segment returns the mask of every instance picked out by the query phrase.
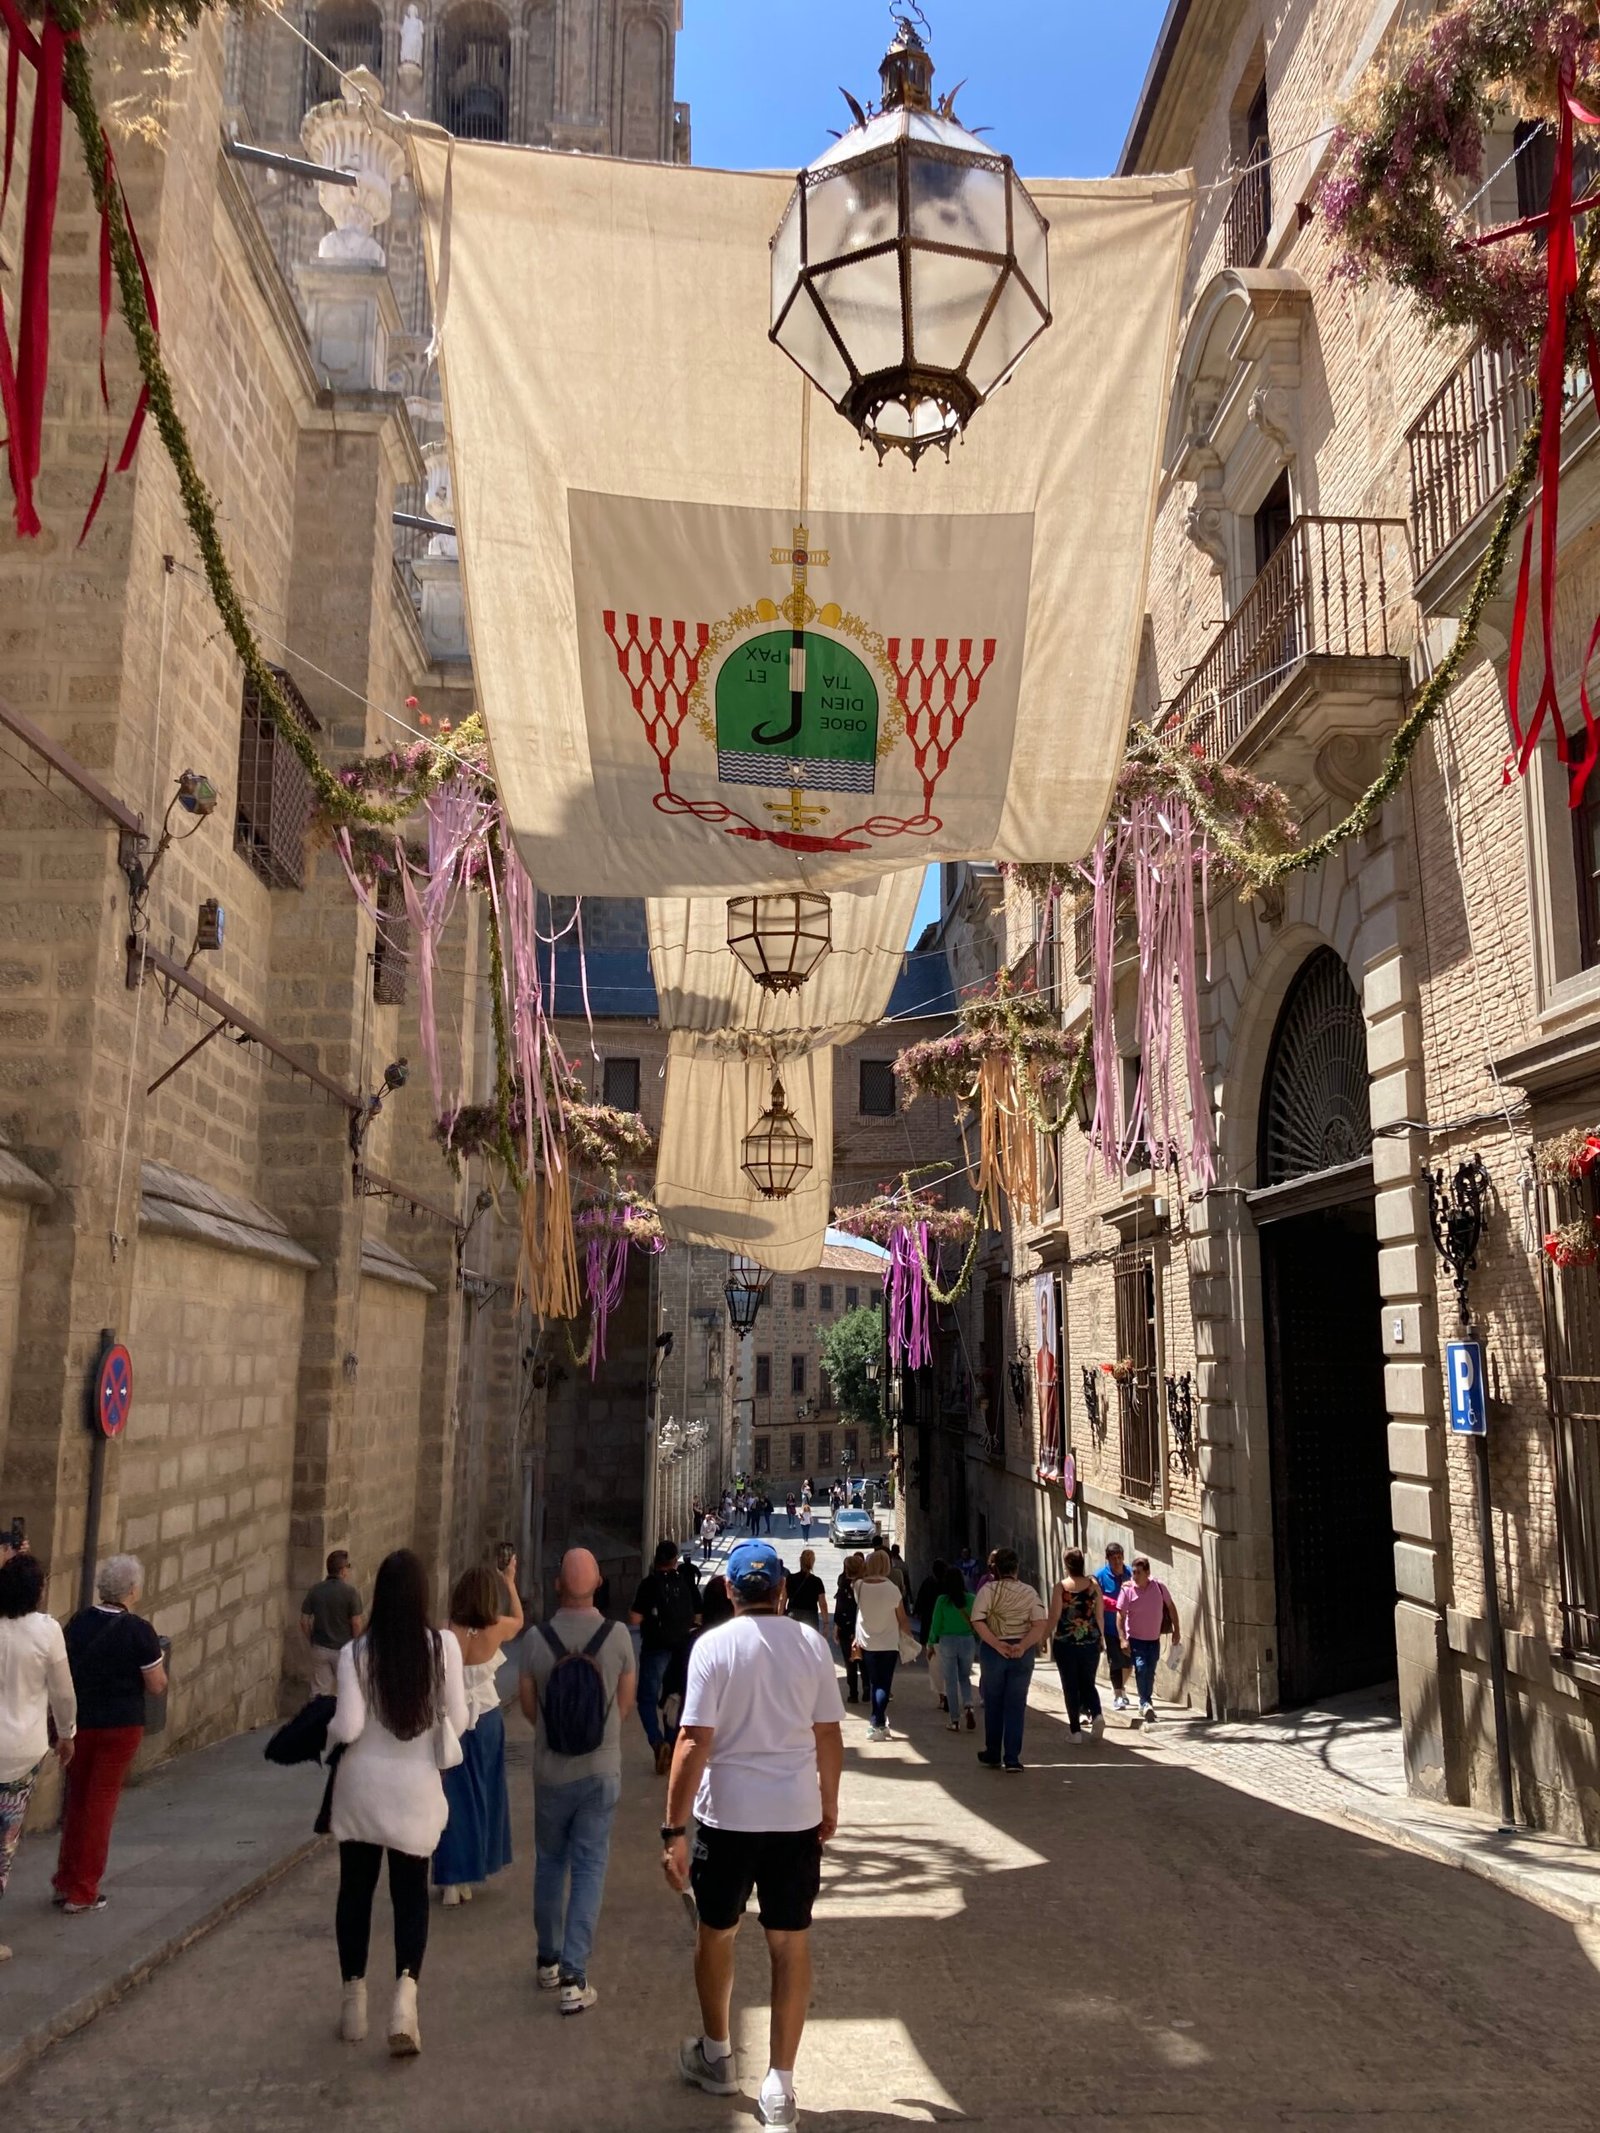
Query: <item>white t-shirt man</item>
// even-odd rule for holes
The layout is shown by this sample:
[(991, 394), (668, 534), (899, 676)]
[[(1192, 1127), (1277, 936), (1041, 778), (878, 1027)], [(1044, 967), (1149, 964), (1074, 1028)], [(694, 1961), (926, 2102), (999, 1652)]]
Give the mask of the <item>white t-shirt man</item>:
[(703, 1634), (692, 1648), (680, 1725), (715, 1729), (715, 1739), (693, 1803), (696, 1820), (715, 1828), (767, 1832), (813, 1830), (822, 1819), (814, 1725), (843, 1723), (844, 1709), (832, 1658), (819, 1633), (790, 1618), (758, 1613), (738, 1615)]

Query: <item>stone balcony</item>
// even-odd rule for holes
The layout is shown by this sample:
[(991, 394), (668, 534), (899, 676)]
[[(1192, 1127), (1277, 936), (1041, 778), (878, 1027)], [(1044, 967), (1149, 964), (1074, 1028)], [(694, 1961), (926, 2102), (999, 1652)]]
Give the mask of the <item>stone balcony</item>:
[(1163, 724), (1179, 728), (1209, 755), (1232, 758), (1304, 796), (1316, 787), (1342, 792), (1376, 738), (1391, 731), (1407, 694), (1407, 663), (1396, 640), (1396, 621), (1405, 608), (1405, 523), (1398, 520), (1303, 515), (1296, 520), (1168, 708)]

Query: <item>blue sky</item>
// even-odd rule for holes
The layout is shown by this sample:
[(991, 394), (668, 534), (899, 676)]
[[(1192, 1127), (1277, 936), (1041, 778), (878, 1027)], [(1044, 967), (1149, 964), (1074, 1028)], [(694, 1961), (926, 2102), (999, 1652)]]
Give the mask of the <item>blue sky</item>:
[[(1023, 175), (1106, 176), (1114, 167), (1165, 9), (1165, 0), (924, 0), (939, 89), (967, 80), (957, 110), (968, 126), (988, 125), (992, 144), (1010, 154)], [(691, 104), (694, 162), (732, 168), (800, 168), (829, 144), (829, 130), (849, 123), (839, 84), (864, 101), (877, 94), (877, 67), (892, 32), (885, 0), (683, 0), (684, 27), (677, 47), (677, 95)]]
[[(1023, 175), (1099, 176), (1113, 171), (1156, 38), (1167, 0), (924, 0), (939, 89), (967, 81), (957, 106), (964, 123), (993, 129), (985, 138), (1011, 155)], [(691, 104), (694, 162), (717, 167), (799, 169), (828, 145), (831, 130), (849, 124), (840, 84), (864, 101), (877, 94), (877, 67), (893, 31), (885, 0), (683, 0), (684, 27), (677, 46), (677, 95)], [(929, 868), (909, 939), (939, 913), (937, 868)]]

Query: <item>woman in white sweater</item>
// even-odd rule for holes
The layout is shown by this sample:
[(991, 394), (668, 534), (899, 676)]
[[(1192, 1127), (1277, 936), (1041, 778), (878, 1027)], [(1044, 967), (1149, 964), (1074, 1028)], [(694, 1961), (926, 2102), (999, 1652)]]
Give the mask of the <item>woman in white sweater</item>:
[(428, 1933), (428, 1867), (449, 1815), (440, 1770), (460, 1759), (459, 1737), (468, 1726), (461, 1648), (456, 1639), (429, 1627), (426, 1572), (410, 1550), (396, 1550), (379, 1565), (365, 1633), (341, 1651), (337, 1669), (337, 1705), (327, 1744), (344, 1748), (334, 1780), (330, 1830), (339, 1843), (341, 1875), (335, 1923), (343, 1983), (341, 2036), (356, 2043), (367, 2035), (365, 1978), (373, 1902), (384, 1851), (388, 1852), (397, 1982), (388, 2035), (392, 2053), (411, 2056), (420, 2050), (416, 1989)]
[[(76, 1724), (76, 1699), (61, 1626), (40, 1608), (46, 1579), (42, 1567), (31, 1554), (14, 1553), (0, 1564), (0, 1897), (4, 1894), (36, 1778), (49, 1748), (48, 1718), (55, 1718), (57, 1759), (64, 1770), (72, 1757)], [(0, 1961), (10, 1960), (12, 1950), (0, 1944)]]
[(891, 1560), (886, 1552), (878, 1548), (867, 1557), (864, 1574), (854, 1588), (857, 1607), (856, 1639), (871, 1705), (868, 1738), (879, 1742), (891, 1738), (887, 1718), (894, 1674), (899, 1660), (902, 1636), (910, 1636), (910, 1626), (899, 1585), (891, 1575)]

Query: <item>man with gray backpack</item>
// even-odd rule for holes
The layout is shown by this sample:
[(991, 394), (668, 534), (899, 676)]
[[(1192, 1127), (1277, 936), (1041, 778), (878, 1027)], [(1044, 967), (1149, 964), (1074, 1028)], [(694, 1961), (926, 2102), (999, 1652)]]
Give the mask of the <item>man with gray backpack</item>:
[(621, 1791), (621, 1725), (635, 1707), (637, 1680), (631, 1637), (623, 1624), (606, 1620), (594, 1603), (602, 1575), (592, 1552), (574, 1548), (563, 1557), (558, 1578), (558, 1607), (549, 1620), (527, 1633), (518, 1696), (524, 1714), (534, 1727), (535, 1847), (534, 1911), (537, 1940), (537, 1982), (540, 1990), (559, 1990), (562, 2015), (579, 2015), (599, 1997), (586, 1975), (605, 1883), (612, 1827)]

